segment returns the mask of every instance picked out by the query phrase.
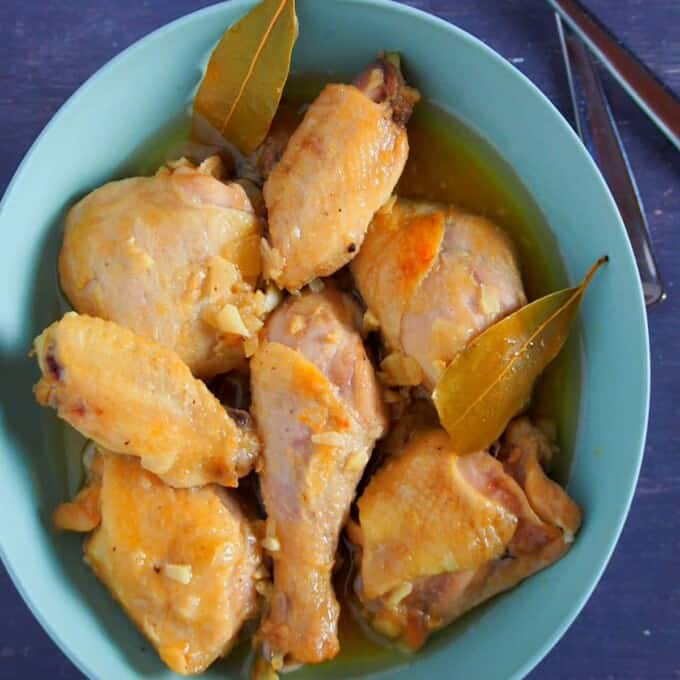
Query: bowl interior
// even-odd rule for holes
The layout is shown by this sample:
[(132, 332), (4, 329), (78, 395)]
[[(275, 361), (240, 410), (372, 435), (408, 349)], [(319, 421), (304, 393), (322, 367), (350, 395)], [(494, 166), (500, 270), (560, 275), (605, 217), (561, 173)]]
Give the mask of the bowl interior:
[[(607, 253), (612, 259), (593, 284), (583, 306), (578, 338), (583, 369), (579, 424), (568, 490), (585, 510), (585, 524), (571, 552), (562, 561), (437, 636), (415, 657), (388, 655), (351, 659), (303, 671), (296, 677), (365, 677), (383, 671), (396, 678), (421, 677), (437, 678), (464, 677), (505, 678), (525, 674), (559, 638), (590, 594), (607, 562), (625, 518), (639, 470), (646, 427), (649, 388), (647, 331), (641, 292), (632, 256), (618, 213), (599, 174), (568, 125), (542, 95), (511, 66), (465, 32), (409, 8), (377, 0), (297, 0), (301, 31), (293, 59), (296, 71), (353, 73), (382, 49), (400, 51), (423, 94), (479, 131), (514, 169), (541, 208), (556, 239), (569, 281), (576, 282), (598, 256)], [(48, 632), (85, 673), (93, 677), (172, 676), (83, 564), (78, 537), (53, 533), (49, 519), (54, 505), (66, 496), (66, 477), (53, 446), (55, 419), (37, 408), (28, 389), (38, 375), (26, 353), (35, 334), (59, 315), (55, 268), (64, 212), (81, 195), (124, 171), (136, 149), (186, 109), (210, 49), (226, 27), (252, 3), (237, 0), (193, 14), (150, 35), (107, 65), (69, 100), (39, 138), (20, 167), (0, 207), (3, 243), (0, 253), (0, 359), (2, 363), (3, 426), (0, 436), (2, 491), (7, 509), (0, 524), (2, 557), (21, 593)], [(225, 665), (214, 665), (207, 677), (241, 677), (246, 650)]]

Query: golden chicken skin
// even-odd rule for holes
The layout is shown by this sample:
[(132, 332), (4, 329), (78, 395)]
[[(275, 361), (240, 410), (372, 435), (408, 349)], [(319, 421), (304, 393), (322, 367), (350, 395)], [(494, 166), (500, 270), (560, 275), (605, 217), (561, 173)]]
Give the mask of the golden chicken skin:
[(396, 371), (392, 371), (393, 384), (424, 384), (429, 389), (433, 388), (444, 369), (469, 340), (494, 323), (526, 303), (526, 298), (512, 243), (504, 232), (485, 218), (463, 213), (455, 208), (441, 204), (400, 199), (378, 212), (372, 222), (361, 250), (352, 263), (352, 270), (357, 287), (370, 311), (377, 321), (386, 344), (395, 356), (387, 357), (384, 370), (410, 362), (416, 370), (400, 371), (408, 377), (401, 380)]
[(327, 86), (308, 109), (301, 124), (292, 135), (281, 158), (267, 178), (263, 190), (268, 216), (269, 237), (263, 244), (263, 263), (265, 276), (275, 281), (281, 288), (296, 291), (315, 278), (329, 276), (351, 260), (358, 251), (373, 215), (389, 198), (404, 168), (408, 154), (408, 141), (405, 126), (419, 93), (405, 86), (396, 57), (385, 57), (358, 77), (354, 85), (332, 84)]
[[(192, 489), (172, 489), (130, 457), (104, 453), (95, 457), (91, 481), (74, 502), (60, 506), (53, 517), (57, 528), (93, 532), (84, 542), (85, 560), (153, 646), (170, 669), (183, 675), (198, 674), (231, 649), (245, 621), (258, 615), (256, 578), (262, 570), (259, 544), (250, 521), (235, 499), (226, 490), (213, 485)], [(80, 511), (93, 519), (93, 526), (74, 527), (73, 519)]]
[[(504, 504), (505, 496), (519, 495), (515, 482), (505, 475), (501, 464), (483, 452), (465, 457), (453, 455), (448, 435), (442, 430), (433, 430), (416, 437), (403, 453), (389, 460), (374, 476), (358, 502), (361, 532), (363, 593), (370, 599), (382, 596), (420, 577), (473, 568), (503, 554), (516, 529), (517, 515)], [(485, 491), (492, 488), (492, 495)]]
[(237, 486), (239, 478), (253, 469), (259, 450), (259, 443), (247, 413), (237, 411), (231, 416), (200, 380), (196, 379), (175, 352), (112, 322), (71, 312), (47, 328), (34, 342), (34, 350), (43, 376), (33, 389), (39, 403), (56, 409), (57, 415), (83, 434), (111, 452), (139, 457), (143, 466), (172, 486), (189, 487), (213, 482), (227, 486)]
[(252, 407), (263, 446), (260, 483), (267, 514), (267, 535), (263, 544), (273, 558), (273, 587), (256, 642), (274, 670), (296, 663), (318, 663), (336, 656), (339, 649), (338, 634), (339, 607), (331, 581), (340, 531), (345, 523), (355, 491), (376, 439), (385, 432), (386, 418), (377, 381), (357, 330), (360, 317), (358, 306), (348, 297), (327, 287), (323, 292), (292, 297), (267, 320), (262, 343), (251, 362)]
[(130, 178), (106, 184), (86, 196), (69, 211), (58, 265), (62, 290), (77, 312), (112, 320), (175, 350), (196, 375), (206, 378), (244, 364), (244, 343), (262, 327), (264, 295), (253, 290), (260, 273), (260, 240), (263, 228), (243, 188), (237, 183), (226, 184), (209, 174), (217, 159), (208, 159), (198, 169), (185, 162), (159, 171), (155, 176)]
[(423, 645), (428, 636), (487, 599), (514, 586), (532, 574), (552, 564), (567, 552), (581, 523), (580, 509), (561, 487), (547, 477), (541, 465), (548, 463), (554, 449), (544, 434), (523, 417), (509, 426), (497, 459), (485, 452), (457, 456), (446, 433), (439, 429), (422, 432), (412, 437), (400, 454), (392, 458), (375, 474), (358, 502), (359, 523), (350, 522), (349, 533), (360, 555), (360, 570), (354, 584), (364, 614), (375, 630), (389, 638), (399, 638), (413, 650)]

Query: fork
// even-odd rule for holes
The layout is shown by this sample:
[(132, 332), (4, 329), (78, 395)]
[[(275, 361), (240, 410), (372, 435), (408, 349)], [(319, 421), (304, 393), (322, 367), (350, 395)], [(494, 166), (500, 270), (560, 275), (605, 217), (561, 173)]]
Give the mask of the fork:
[(649, 230), (641, 198), (596, 65), (584, 43), (563, 22), (560, 16), (556, 14), (557, 27), (566, 68), (577, 131), (582, 140), (599, 166), (609, 186), (622, 217), (633, 250), (642, 284), (645, 303), (648, 308), (660, 303), (666, 297), (649, 236)]

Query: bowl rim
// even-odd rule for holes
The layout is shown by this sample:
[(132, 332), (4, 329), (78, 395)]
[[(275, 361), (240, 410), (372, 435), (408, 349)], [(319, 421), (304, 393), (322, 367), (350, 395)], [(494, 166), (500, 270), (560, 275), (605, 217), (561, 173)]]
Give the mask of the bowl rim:
[[(581, 598), (573, 602), (568, 613), (540, 646), (528, 654), (524, 664), (510, 672), (509, 678), (523, 678), (538, 665), (566, 633), (592, 595), (610, 561), (628, 516), (637, 484), (644, 455), (649, 419), (651, 383), (650, 368), (650, 344), (647, 317), (641, 282), (638, 277), (636, 282), (637, 298), (633, 301), (642, 311), (641, 316), (644, 356), (640, 358), (643, 378), (641, 398), (644, 409), (641, 420), (640, 436), (633, 450), (638, 452), (633, 473), (621, 494), (624, 501), (615, 528), (607, 542), (599, 569), (592, 574)], [(67, 99), (57, 110), (43, 128), (25, 154), (9, 182), (0, 201), (0, 220), (3, 215), (5, 206), (14, 188), (28, 171), (32, 159), (44, 138), (96, 83), (130, 56), (184, 24), (206, 15), (218, 14), (226, 7), (247, 10), (259, 0), (223, 0), (223, 1), (183, 15), (160, 26), (132, 43), (92, 73)], [(538, 95), (544, 106), (548, 109), (583, 152), (584, 162), (592, 166), (613, 210), (619, 217), (618, 229), (632, 259), (633, 253), (615, 202), (608, 187), (597, 166), (574, 130), (546, 94), (524, 74), (478, 37), (438, 16), (394, 0), (334, 0), (342, 3), (377, 7), (382, 11), (393, 12), (424, 22), (434, 28), (445, 30), (480, 49), (501, 68), (510, 72)], [(63, 639), (53, 625), (43, 616), (40, 606), (26, 589), (5, 546), (4, 533), (0, 538), (0, 557), (15, 587), (32, 614), (62, 653), (87, 677), (96, 678), (97, 674), (80, 655), (79, 651)]]

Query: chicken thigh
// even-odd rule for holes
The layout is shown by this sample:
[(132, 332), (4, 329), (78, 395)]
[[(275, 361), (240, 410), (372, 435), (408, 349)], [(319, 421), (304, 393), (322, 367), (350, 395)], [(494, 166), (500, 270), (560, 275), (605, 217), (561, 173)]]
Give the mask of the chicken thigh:
[(257, 217), (243, 188), (237, 183), (225, 184), (208, 173), (210, 158), (199, 169), (186, 164), (160, 171), (153, 177), (138, 177), (108, 183), (89, 194), (69, 211), (59, 263), (61, 286), (77, 312), (112, 320), (175, 350), (196, 375), (206, 378), (244, 363), (244, 341), (261, 328), (263, 295), (252, 290), (260, 273), (261, 220)]
[(479, 603), (514, 586), (528, 576), (556, 561), (567, 551), (581, 523), (580, 510), (563, 489), (545, 475), (540, 462), (546, 462), (552, 448), (544, 434), (523, 419), (510, 425), (497, 460), (484, 451), (461, 457), (454, 453), (448, 436), (440, 429), (415, 435), (400, 455), (392, 459), (374, 476), (359, 501), (359, 524), (349, 523), (350, 539), (358, 546), (361, 564), (354, 586), (366, 617), (376, 630), (387, 637), (400, 638), (413, 650), (421, 646), (431, 632), (443, 627)]
[(296, 291), (313, 279), (330, 275), (352, 259), (360, 247), (373, 214), (388, 200), (403, 170), (408, 154), (408, 143), (405, 124), (419, 95), (405, 85), (396, 57), (385, 57), (357, 78), (355, 85), (330, 84), (326, 87), (308, 109), (301, 124), (290, 138), (281, 159), (268, 176), (264, 186), (264, 196), (268, 212), (269, 242), (263, 242), (264, 273), (281, 287)]
[(420, 378), (429, 389), (433, 388), (442, 371), (470, 339), (503, 317), (526, 303), (521, 277), (511, 242), (504, 232), (484, 218), (465, 214), (450, 206), (400, 199), (376, 214), (360, 252), (351, 265), (356, 284), (371, 313), (377, 318), (384, 340), (391, 351), (416, 361), (421, 373)]
[(322, 294), (308, 293), (291, 298), (268, 319), (263, 340), (252, 361), (252, 407), (263, 444), (263, 461), (260, 473), (261, 489), (267, 513), (267, 537), (264, 542), (274, 561), (273, 591), (257, 637), (264, 655), (276, 669), (284, 664), (317, 663), (333, 657), (338, 651), (337, 629), (339, 606), (330, 583), (338, 540), (358, 483), (375, 441), (385, 431), (386, 419), (376, 379), (357, 330), (360, 314), (357, 306), (349, 297), (327, 288)]
[(85, 560), (172, 670), (183, 675), (201, 673), (216, 659), (230, 650), (244, 622), (257, 614), (258, 604), (255, 580), (261, 560), (258, 541), (250, 522), (236, 500), (225, 490), (212, 485), (194, 489), (174, 489), (166, 485), (156, 476), (142, 469), (138, 461), (130, 457), (106, 453), (96, 456), (91, 482), (74, 503), (61, 506), (54, 515), (58, 528), (75, 529), (71, 523), (61, 521), (81, 506), (87, 496), (89, 508), (96, 507), (97, 520), (84, 544)]
[(108, 450), (140, 458), (142, 465), (172, 486), (187, 487), (214, 482), (227, 486), (237, 486), (238, 479), (253, 468), (259, 449), (259, 444), (246, 412), (234, 412), (232, 417), (200, 380), (196, 379), (175, 352), (112, 322), (71, 312), (47, 328), (33, 343), (42, 375), (34, 389), (38, 403), (56, 408), (59, 416), (83, 434)]

